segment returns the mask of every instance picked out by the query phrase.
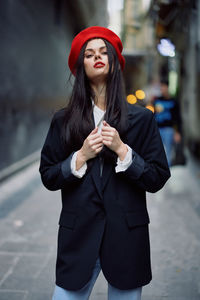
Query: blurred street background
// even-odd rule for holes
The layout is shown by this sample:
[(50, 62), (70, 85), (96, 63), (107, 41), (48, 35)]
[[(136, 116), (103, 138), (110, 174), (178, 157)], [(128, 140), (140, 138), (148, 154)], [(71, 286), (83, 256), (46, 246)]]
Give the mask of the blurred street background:
[[(124, 46), (123, 54), (126, 60), (124, 76), (127, 101), (133, 105), (141, 105), (155, 112), (153, 99), (160, 96), (160, 80), (168, 81), (170, 95), (176, 99), (179, 105), (181, 124), (181, 145), (184, 158), (174, 160), (171, 169), (172, 176), (163, 189), (155, 194), (148, 194), (148, 207), (151, 221), (150, 230), (152, 257), (153, 280), (143, 291), (143, 300), (200, 300), (200, 294), (200, 76), (200, 0), (41, 0), (0, 0), (0, 177), (0, 300), (50, 300), (54, 288), (56, 249), (59, 211), (61, 207), (60, 192), (51, 192), (45, 189), (41, 182), (38, 169), (41, 149), (54, 112), (66, 105), (70, 95), (73, 79), (70, 75), (67, 61), (73, 37), (81, 30), (89, 26), (107, 26), (120, 36)], [(106, 299), (106, 282), (101, 272), (91, 297), (92, 300)]]

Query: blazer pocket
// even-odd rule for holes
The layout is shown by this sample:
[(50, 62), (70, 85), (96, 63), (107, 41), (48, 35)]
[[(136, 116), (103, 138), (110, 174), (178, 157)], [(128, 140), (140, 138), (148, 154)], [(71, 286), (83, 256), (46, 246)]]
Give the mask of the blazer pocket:
[(70, 229), (74, 229), (76, 222), (76, 218), (77, 218), (76, 214), (74, 214), (70, 212), (62, 211), (60, 217), (59, 221), (59, 225)]
[(132, 212), (126, 213), (126, 220), (129, 228), (133, 228), (134, 227), (146, 225), (150, 223), (150, 221), (149, 217), (148, 212), (144, 211), (139, 211), (137, 212)]

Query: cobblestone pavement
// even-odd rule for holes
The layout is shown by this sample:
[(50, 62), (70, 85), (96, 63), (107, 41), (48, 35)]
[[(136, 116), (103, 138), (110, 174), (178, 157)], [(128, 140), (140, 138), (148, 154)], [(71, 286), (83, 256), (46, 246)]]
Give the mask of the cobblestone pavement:
[[(60, 191), (51, 192), (42, 187), (38, 171), (38, 162), (4, 182), (0, 186), (0, 300), (50, 300), (54, 286), (54, 275), (58, 222), (58, 218), (61, 206)], [(173, 167), (171, 178), (163, 189), (155, 194), (148, 194), (148, 207), (151, 221), (150, 232), (153, 279), (149, 285), (143, 288), (143, 300), (200, 300), (200, 168), (195, 164), (190, 162), (186, 167)], [(91, 300), (101, 300), (106, 299), (106, 282), (101, 272), (91, 295)]]

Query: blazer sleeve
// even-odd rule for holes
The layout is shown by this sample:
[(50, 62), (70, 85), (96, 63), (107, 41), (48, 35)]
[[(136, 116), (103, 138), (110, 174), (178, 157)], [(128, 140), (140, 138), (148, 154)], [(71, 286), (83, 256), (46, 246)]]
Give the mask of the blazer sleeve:
[(156, 192), (162, 188), (166, 182), (171, 176), (166, 157), (165, 152), (163, 145), (157, 125), (154, 115), (149, 111), (145, 116), (145, 122), (147, 122), (145, 128), (147, 128), (143, 138), (143, 142), (141, 148), (140, 155), (132, 148), (132, 163), (126, 171), (120, 174), (128, 177), (131, 181), (139, 187), (148, 192)]
[(53, 118), (49, 129), (43, 146), (41, 151), (41, 155), (39, 171), (41, 175), (41, 179), (45, 187), (50, 190), (53, 191), (61, 189), (71, 184), (71, 183), (79, 181), (80, 179), (73, 175), (71, 171), (71, 159), (74, 153), (74, 152), (67, 156), (60, 136), (61, 130), (61, 126), (59, 121)]

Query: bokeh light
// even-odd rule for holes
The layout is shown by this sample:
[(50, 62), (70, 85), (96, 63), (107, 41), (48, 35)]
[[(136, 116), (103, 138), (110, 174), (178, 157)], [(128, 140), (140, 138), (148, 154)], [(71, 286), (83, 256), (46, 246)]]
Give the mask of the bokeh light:
[(145, 98), (145, 92), (142, 90), (137, 90), (135, 93), (135, 94), (137, 98), (137, 99), (142, 100)]
[(155, 111), (153, 106), (151, 105), (147, 105), (146, 108), (150, 110), (154, 113), (154, 111)]
[(135, 104), (137, 102), (137, 98), (134, 96), (136, 95), (130, 94), (127, 96), (127, 102), (131, 104)]
[(159, 52), (162, 56), (167, 56), (174, 57), (175, 55), (175, 48), (174, 44), (169, 40), (171, 39), (166, 39), (164, 38), (160, 40), (160, 44), (157, 45), (157, 48)]

